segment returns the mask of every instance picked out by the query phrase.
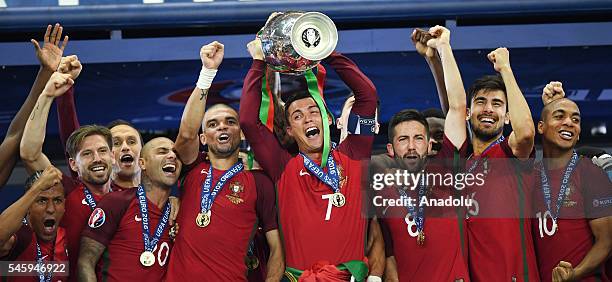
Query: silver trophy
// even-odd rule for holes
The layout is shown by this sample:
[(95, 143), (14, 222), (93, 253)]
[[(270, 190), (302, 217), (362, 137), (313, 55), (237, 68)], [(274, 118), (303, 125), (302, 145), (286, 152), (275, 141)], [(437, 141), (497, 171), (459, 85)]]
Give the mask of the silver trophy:
[(261, 40), (266, 63), (273, 70), (280, 73), (297, 75), (301, 74), (310, 69), (314, 68), (320, 61), (328, 56), (332, 53), (336, 46), (338, 38), (337, 30), (332, 20), (324, 14), (317, 12), (282, 12), (275, 15), (270, 19), (262, 29), (259, 37)]

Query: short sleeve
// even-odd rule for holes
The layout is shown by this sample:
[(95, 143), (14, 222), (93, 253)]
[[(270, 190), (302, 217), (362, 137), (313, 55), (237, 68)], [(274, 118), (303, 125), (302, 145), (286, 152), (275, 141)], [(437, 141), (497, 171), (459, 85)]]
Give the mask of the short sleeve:
[(82, 236), (87, 237), (107, 246), (117, 230), (122, 218), (130, 203), (130, 202), (135, 196), (136, 189), (129, 189), (129, 190), (118, 192), (114, 192), (107, 195), (99, 202), (97, 206), (92, 212), (83, 231)]
[(263, 231), (267, 232), (278, 228), (276, 198), (276, 193), (272, 182), (264, 173), (253, 171), (253, 175), (255, 179), (257, 192), (256, 212), (259, 220), (259, 224)]
[(581, 164), (584, 168), (582, 169), (581, 182), (584, 200), (584, 205), (586, 217), (589, 219), (594, 219), (603, 217), (612, 216), (612, 184), (603, 170), (595, 165), (588, 159), (582, 159)]

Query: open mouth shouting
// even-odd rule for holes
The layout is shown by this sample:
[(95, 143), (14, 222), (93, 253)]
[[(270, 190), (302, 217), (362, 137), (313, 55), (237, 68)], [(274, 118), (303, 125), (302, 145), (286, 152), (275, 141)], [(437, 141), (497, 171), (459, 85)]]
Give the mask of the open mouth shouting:
[(574, 135), (574, 133), (570, 131), (566, 130), (559, 130), (558, 132), (561, 139), (568, 141), (571, 141), (573, 139)]
[(171, 163), (167, 163), (162, 166), (162, 170), (166, 176), (170, 177), (174, 177), (176, 173), (176, 170), (177, 166), (175, 162), (169, 162)]
[(134, 165), (134, 157), (130, 154), (122, 154), (120, 158), (120, 162), (122, 166), (130, 166)]
[(230, 139), (230, 138), (229, 134), (225, 133), (223, 133), (218, 136), (217, 140), (219, 144), (224, 144), (229, 143)]
[(320, 134), (320, 130), (315, 126), (311, 126), (313, 127), (308, 127), (305, 132), (305, 135), (307, 139), (312, 139), (310, 140), (317, 138)]
[(43, 225), (43, 230), (45, 235), (53, 235), (57, 227), (56, 224), (56, 220), (53, 218), (48, 218), (44, 220)]

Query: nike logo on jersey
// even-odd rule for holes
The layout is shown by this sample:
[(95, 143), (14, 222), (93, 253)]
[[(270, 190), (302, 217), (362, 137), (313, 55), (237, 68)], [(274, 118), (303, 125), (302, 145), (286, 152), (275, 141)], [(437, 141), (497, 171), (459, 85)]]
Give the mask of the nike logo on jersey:
[(135, 215), (134, 219), (135, 221), (140, 222), (142, 219), (137, 216), (139, 215)]
[(81, 202), (82, 204), (88, 206), (88, 204), (85, 198), (83, 198)]
[(202, 169), (201, 172), (201, 174), (208, 174), (208, 171), (206, 169)]
[(299, 174), (300, 176), (309, 175), (309, 176), (311, 175), (307, 172), (303, 171), (303, 169), (301, 169)]

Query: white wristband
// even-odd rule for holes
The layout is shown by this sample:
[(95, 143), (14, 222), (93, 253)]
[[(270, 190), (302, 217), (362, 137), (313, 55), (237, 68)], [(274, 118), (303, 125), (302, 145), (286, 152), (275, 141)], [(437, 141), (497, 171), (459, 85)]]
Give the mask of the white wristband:
[(207, 69), (207, 68), (203, 66), (200, 73), (198, 80), (196, 84), (196, 87), (200, 89), (205, 90), (210, 88), (213, 80), (216, 75), (217, 71), (217, 69)]
[(381, 277), (375, 276), (371, 276), (373, 275), (369, 276), (368, 276), (366, 281), (369, 282), (382, 282), (382, 281)]

